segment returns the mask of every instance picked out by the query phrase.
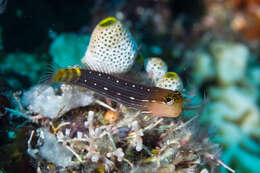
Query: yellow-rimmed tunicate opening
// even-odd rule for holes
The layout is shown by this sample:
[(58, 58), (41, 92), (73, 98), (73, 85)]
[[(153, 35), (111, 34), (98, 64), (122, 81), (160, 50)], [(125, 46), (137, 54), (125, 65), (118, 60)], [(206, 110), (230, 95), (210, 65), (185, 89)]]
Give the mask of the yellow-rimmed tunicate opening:
[(156, 82), (156, 86), (162, 88), (171, 90), (176, 91), (176, 90), (181, 91), (182, 91), (183, 87), (183, 83), (181, 79), (177, 73), (173, 72), (168, 72), (163, 76)]
[(168, 72), (165, 74), (165, 78), (172, 79), (178, 79), (179, 77), (177, 73), (173, 72)]
[(104, 19), (98, 24), (98, 25), (102, 27), (110, 26), (111, 25), (115, 23), (116, 23), (117, 19), (114, 17), (108, 17)]

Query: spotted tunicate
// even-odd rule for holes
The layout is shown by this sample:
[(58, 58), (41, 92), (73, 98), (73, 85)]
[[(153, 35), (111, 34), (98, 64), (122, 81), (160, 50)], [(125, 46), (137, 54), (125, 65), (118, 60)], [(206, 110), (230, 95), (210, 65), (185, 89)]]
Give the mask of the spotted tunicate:
[(173, 72), (168, 72), (163, 76), (156, 82), (156, 86), (161, 88), (168, 89), (175, 91), (176, 90), (181, 91), (183, 88), (183, 84), (181, 79), (178, 75), (177, 73)]
[(168, 69), (167, 65), (161, 58), (153, 57), (148, 59), (146, 65), (145, 64), (145, 69), (149, 76), (151, 78), (155, 81), (156, 81), (166, 73)]
[(92, 33), (90, 42), (84, 57), (80, 60), (85, 64), (92, 69), (97, 70), (108, 73), (122, 73), (127, 72), (131, 68), (134, 63), (136, 57), (137, 51), (137, 45), (132, 36), (130, 32), (122, 25), (120, 21), (113, 17), (107, 17), (98, 24)]

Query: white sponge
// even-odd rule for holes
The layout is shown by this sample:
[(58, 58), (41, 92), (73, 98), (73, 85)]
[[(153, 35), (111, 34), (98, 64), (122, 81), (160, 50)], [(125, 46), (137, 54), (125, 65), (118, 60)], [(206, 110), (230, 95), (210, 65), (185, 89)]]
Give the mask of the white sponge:
[(49, 133), (47, 129), (42, 129), (43, 144), (39, 149), (39, 155), (44, 158), (50, 162), (62, 167), (72, 166), (74, 164), (72, 160), (73, 158), (73, 153), (62, 145), (62, 144), (57, 141), (55, 136), (53, 134)]
[(72, 86), (64, 84), (62, 84), (61, 89), (62, 94), (60, 95), (55, 94), (54, 89), (50, 86), (44, 86), (40, 85), (33, 87), (24, 93), (22, 99), (22, 103), (24, 106), (28, 106), (29, 110), (34, 113), (38, 113), (44, 115), (45, 117), (54, 118), (60, 113), (62, 114), (74, 108), (91, 104), (93, 101), (93, 92), (89, 91), (90, 90), (82, 92), (75, 86)]

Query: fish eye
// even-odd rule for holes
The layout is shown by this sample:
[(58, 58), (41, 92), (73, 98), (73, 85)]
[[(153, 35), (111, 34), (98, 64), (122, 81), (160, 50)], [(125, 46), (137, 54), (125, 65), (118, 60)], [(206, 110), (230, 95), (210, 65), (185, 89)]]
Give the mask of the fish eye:
[(166, 102), (170, 102), (172, 99), (170, 97), (166, 97)]
[(171, 97), (166, 97), (166, 103), (168, 106), (172, 106), (174, 103), (173, 99), (169, 98)]

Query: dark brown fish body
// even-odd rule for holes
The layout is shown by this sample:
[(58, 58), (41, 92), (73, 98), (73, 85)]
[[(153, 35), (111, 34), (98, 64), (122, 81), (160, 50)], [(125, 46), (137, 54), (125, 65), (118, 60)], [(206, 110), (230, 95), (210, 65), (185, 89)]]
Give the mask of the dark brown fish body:
[[(158, 116), (163, 116), (176, 117), (182, 112), (181, 108), (182, 100), (182, 94), (178, 91), (173, 91), (156, 87), (143, 85), (128, 81), (124, 79), (108, 74), (96, 71), (84, 69), (74, 68), (70, 68), (66, 69), (62, 69), (58, 70), (54, 76), (54, 82), (62, 82), (80, 86), (88, 88), (92, 90), (97, 93), (109, 98), (130, 108), (140, 110), (144, 113), (156, 114)], [(167, 111), (165, 114), (165, 110)]]

